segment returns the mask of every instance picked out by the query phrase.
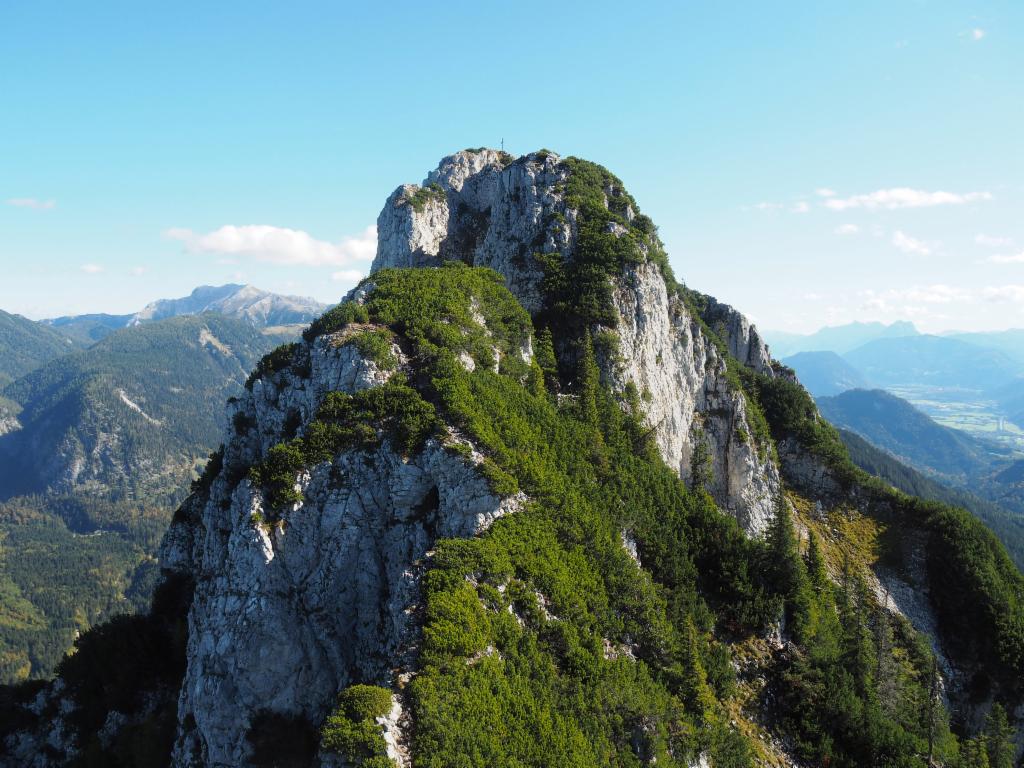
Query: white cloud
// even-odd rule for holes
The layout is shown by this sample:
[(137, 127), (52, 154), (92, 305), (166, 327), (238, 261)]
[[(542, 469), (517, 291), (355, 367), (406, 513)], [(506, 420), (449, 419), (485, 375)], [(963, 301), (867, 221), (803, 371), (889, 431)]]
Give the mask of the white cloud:
[(760, 202), (754, 205), (754, 208), (758, 210), (774, 210), (782, 208), (784, 206), (780, 203), (764, 202)]
[(987, 247), (995, 248), (1008, 246), (1012, 244), (1012, 238), (991, 236), (981, 233), (983, 234), (977, 234), (974, 238), (975, 243)]
[(993, 302), (1003, 302), (1024, 303), (1024, 285), (1015, 285), (995, 286), (984, 288), (980, 294), (988, 301)]
[(970, 32), (971, 38), (975, 41), (979, 41), (985, 37), (985, 30), (980, 28), (975, 28)]
[(824, 205), (833, 210), (865, 209), (870, 210), (932, 207), (942, 205), (958, 205), (980, 200), (990, 200), (993, 196), (988, 192), (973, 192), (960, 194), (942, 191), (931, 192), (909, 188), (890, 188), (844, 198), (833, 198), (825, 201)]
[(47, 210), (55, 208), (56, 204), (56, 200), (41, 200), (34, 198), (12, 198), (5, 201), (7, 205), (38, 210)]
[(834, 231), (835, 234), (842, 236), (848, 236), (857, 234), (860, 230), (859, 226), (852, 224), (844, 224), (837, 227)]
[(997, 254), (989, 257), (987, 261), (999, 264), (1020, 263), (1024, 263), (1024, 250), (1016, 254)]
[(931, 248), (923, 241), (916, 239), (899, 230), (893, 233), (891, 242), (894, 246), (905, 253), (926, 256), (931, 253)]
[(102, 266), (92, 263), (88, 263), (81, 266), (80, 269), (83, 272), (89, 274), (98, 274), (104, 271), (104, 269)]
[(138, 266), (130, 269), (128, 273), (132, 276), (141, 276), (145, 274), (146, 270), (144, 267)]
[(959, 288), (942, 284), (931, 285), (881, 291), (868, 290), (860, 292), (860, 310), (895, 317), (928, 317), (934, 319), (944, 318), (943, 309), (953, 305), (966, 306), (977, 306), (982, 303), (1014, 303), (1024, 305), (1024, 285), (1012, 285), (990, 286), (974, 289)]
[(336, 243), (317, 240), (304, 231), (265, 225), (226, 225), (204, 235), (188, 229), (172, 228), (164, 232), (165, 237), (183, 242), (187, 251), (194, 253), (207, 253), (249, 258), (273, 264), (310, 266), (346, 266), (354, 262), (369, 261), (375, 256), (377, 235), (375, 226), (368, 227), (358, 236), (345, 238)]
[(809, 212), (810, 208), (809, 203), (801, 201), (794, 204), (790, 212), (803, 214)]
[(333, 272), (330, 278), (335, 281), (354, 284), (358, 282), (365, 276), (365, 272), (361, 270), (356, 269), (354, 270), (345, 270)]
[(816, 190), (816, 194), (819, 196), (828, 198), (836, 196), (837, 193), (833, 190), (829, 188), (820, 188)]

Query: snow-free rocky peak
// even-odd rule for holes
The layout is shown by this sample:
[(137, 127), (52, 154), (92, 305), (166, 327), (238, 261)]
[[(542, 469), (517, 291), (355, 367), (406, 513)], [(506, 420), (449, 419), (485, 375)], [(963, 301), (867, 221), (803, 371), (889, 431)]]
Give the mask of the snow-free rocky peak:
[[(580, 190), (599, 194), (610, 219), (601, 225), (610, 236), (635, 242), (636, 255), (622, 269), (608, 269), (607, 281), (612, 311), (588, 328), (596, 338), (615, 339), (600, 361), (603, 380), (622, 392), (629, 386), (639, 392), (648, 423), (655, 429), (663, 458), (687, 480), (692, 478), (695, 457), (710, 462), (710, 491), (749, 531), (762, 531), (770, 518), (779, 492), (779, 476), (763, 445), (758, 445), (744, 396), (729, 381), (726, 358), (701, 326), (712, 326), (737, 362), (772, 376), (772, 361), (765, 343), (745, 316), (709, 297), (701, 318), (689, 307), (657, 258), (664, 256), (654, 228), (616, 178), (589, 163), (543, 151), (515, 159), (502, 151), (466, 150), (447, 157), (419, 184), (403, 184), (392, 193), (378, 218), (378, 247), (371, 273), (384, 268), (436, 266), (450, 260), (491, 268), (502, 274), (510, 291), (542, 325), (559, 314), (546, 255), (571, 265), (590, 260), (589, 212), (579, 206)], [(571, 348), (558, 351), (571, 356)]]

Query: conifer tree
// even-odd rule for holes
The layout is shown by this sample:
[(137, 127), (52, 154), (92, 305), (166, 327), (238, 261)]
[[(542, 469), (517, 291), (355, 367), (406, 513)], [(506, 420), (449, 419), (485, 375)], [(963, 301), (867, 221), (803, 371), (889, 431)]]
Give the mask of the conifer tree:
[(597, 426), (598, 420), (597, 400), (599, 385), (599, 373), (591, 334), (588, 329), (584, 337), (582, 353), (579, 370), (579, 402), (581, 420), (592, 426)]
[(990, 768), (986, 749), (983, 736), (979, 736), (975, 738), (965, 740), (961, 747), (960, 754), (960, 764), (961, 768)]
[(543, 380), (549, 392), (556, 395), (559, 390), (559, 379), (557, 361), (555, 354), (552, 335), (549, 328), (544, 328), (537, 334), (536, 343), (535, 360), (543, 375)]
[(699, 722), (708, 723), (714, 714), (715, 696), (707, 680), (707, 676), (701, 658), (698, 633), (691, 617), (687, 616), (684, 629), (682, 656), (683, 674), (681, 686), (686, 703), (694, 710)]
[(767, 532), (767, 551), (770, 576), (776, 589), (785, 601), (786, 621), (792, 623), (794, 635), (798, 637), (806, 630), (810, 615), (810, 594), (805, 566), (799, 551), (797, 536), (785, 497), (781, 496), (777, 505), (775, 516)]
[(895, 714), (898, 704), (897, 676), (894, 660), (892, 656), (893, 636), (889, 612), (889, 596), (886, 590), (883, 604), (877, 607), (875, 619), (875, 655), (876, 659), (875, 674), (875, 681), (878, 698), (883, 713), (890, 716)]
[(821, 595), (828, 587), (828, 577), (824, 557), (821, 550), (817, 535), (811, 530), (809, 536), (808, 549), (806, 557), (806, 567), (810, 584), (815, 593)]
[(990, 768), (1014, 768), (1014, 755), (1013, 730), (1008, 721), (1005, 709), (998, 703), (994, 703), (986, 720), (986, 749)]
[(536, 396), (544, 395), (546, 390), (544, 373), (535, 358), (531, 363), (527, 379), (527, 388), (530, 393)]

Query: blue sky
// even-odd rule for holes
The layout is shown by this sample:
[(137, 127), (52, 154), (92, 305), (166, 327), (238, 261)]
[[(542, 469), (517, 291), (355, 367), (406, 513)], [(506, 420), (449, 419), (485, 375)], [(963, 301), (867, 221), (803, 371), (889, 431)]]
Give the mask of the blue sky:
[(155, 4), (8, 0), (0, 5), (0, 306), (35, 318), (70, 313), (135, 310), (155, 298), (187, 294), (198, 283), (248, 282), (272, 290), (336, 301), (370, 263), (373, 224), (387, 194), (400, 183), (421, 180), (443, 155), (468, 146), (505, 144), (515, 154), (544, 147), (597, 160), (619, 175), (660, 228), (677, 274), (690, 285), (730, 302), (769, 329), (806, 330), (855, 319), (912, 319), (926, 330), (1024, 327), (1024, 3), (886, 0), (882, 2), (584, 3), (395, 2), (381, 4), (231, 2)]

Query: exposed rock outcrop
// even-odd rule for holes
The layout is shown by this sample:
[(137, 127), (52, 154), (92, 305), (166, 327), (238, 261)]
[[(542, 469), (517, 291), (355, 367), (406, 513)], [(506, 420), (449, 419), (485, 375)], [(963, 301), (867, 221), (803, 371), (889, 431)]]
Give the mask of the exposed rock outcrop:
[[(622, 391), (631, 383), (641, 395), (647, 421), (655, 430), (662, 457), (686, 479), (691, 479), (695, 449), (710, 460), (710, 491), (751, 533), (763, 532), (772, 515), (780, 486), (778, 472), (765, 446), (756, 446), (744, 396), (729, 383), (726, 361), (674, 289), (670, 290), (657, 264), (649, 262), (628, 266), (613, 282), (613, 303), (617, 316), (618, 354), (601, 359), (603, 380)], [(378, 250), (371, 271), (389, 267), (432, 266), (449, 259), (492, 268), (504, 275), (509, 290), (534, 315), (544, 306), (543, 269), (533, 253), (558, 253), (565, 261), (582, 257), (576, 253), (578, 212), (566, 202), (565, 186), (571, 170), (556, 154), (541, 152), (511, 162), (508, 156), (492, 150), (464, 151), (443, 159), (420, 186), (403, 184), (389, 198), (378, 219)], [(729, 306), (712, 301), (705, 318), (737, 360), (762, 374), (772, 375), (769, 350), (748, 320)], [(606, 197), (622, 192), (609, 188)], [(626, 218), (637, 215), (627, 208)]]
[[(351, 393), (383, 384), (391, 374), (334, 335), (321, 336), (300, 351), (293, 367), (255, 381), (251, 391), (232, 406), (231, 423), (247, 425), (245, 434), (227, 436), (222, 471), (212, 482), (208, 496), (194, 496), (166, 536), (160, 560), (165, 569), (194, 575), (197, 584), (189, 620), (188, 665), (179, 703), (179, 733), (173, 760), (177, 766), (234, 766), (246, 764), (249, 750), (247, 731), (264, 710), (319, 722), (339, 690), (354, 681), (393, 682), (393, 669), (407, 663), (415, 642), (414, 617), (417, 610), (418, 578), (436, 538), (472, 536), (522, 503), (521, 497), (497, 497), (475, 465), (483, 459), (470, 448), (457, 453), (432, 438), (417, 455), (404, 457), (385, 440), (374, 452), (347, 451), (301, 475), (303, 499), (272, 520), (265, 497), (246, 480), (236, 480), (241, 471), (262, 459), (290, 428), (300, 436), (325, 395), (332, 391)], [(397, 719), (388, 733), (396, 741)]]

